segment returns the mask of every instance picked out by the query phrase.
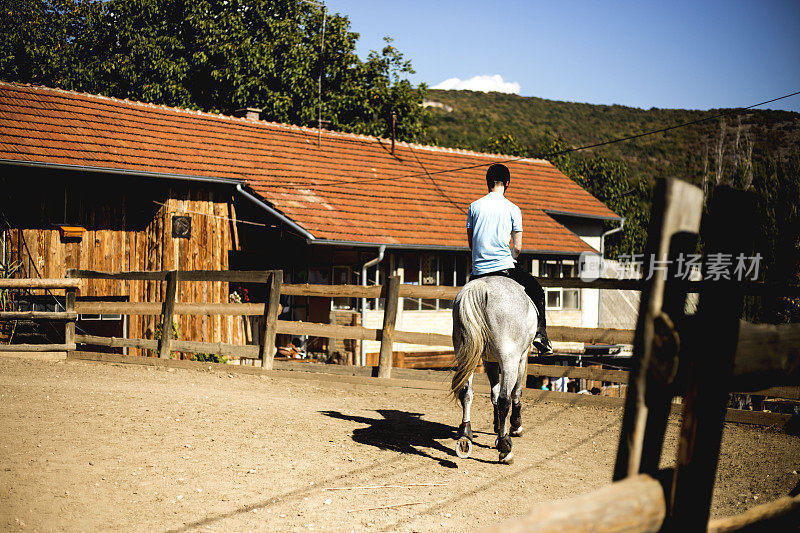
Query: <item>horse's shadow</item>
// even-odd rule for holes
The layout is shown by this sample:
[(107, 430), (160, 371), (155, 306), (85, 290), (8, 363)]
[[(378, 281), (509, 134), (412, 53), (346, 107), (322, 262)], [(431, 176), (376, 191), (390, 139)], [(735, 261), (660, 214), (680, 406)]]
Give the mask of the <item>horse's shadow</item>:
[(355, 429), (352, 435), (353, 441), (386, 450), (390, 450), (406, 454), (412, 454), (429, 458), (438, 462), (445, 467), (454, 468), (458, 466), (454, 461), (433, 455), (425, 450), (433, 450), (441, 452), (450, 457), (456, 457), (454, 450), (442, 444), (439, 440), (456, 439), (457, 435), (455, 428), (440, 423), (423, 420), (421, 413), (413, 413), (390, 409), (380, 409), (376, 411), (381, 417), (373, 418), (345, 414), (335, 411), (321, 411), (321, 414), (334, 418), (367, 425), (367, 427)]

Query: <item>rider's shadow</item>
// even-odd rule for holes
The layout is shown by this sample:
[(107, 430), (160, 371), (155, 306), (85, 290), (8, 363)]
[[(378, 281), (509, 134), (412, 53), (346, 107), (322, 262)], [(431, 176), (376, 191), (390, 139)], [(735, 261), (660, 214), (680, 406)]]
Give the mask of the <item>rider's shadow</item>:
[(457, 468), (457, 464), (451, 460), (431, 455), (426, 449), (438, 450), (451, 457), (455, 457), (455, 452), (438, 441), (440, 440), (455, 439), (457, 434), (453, 427), (439, 423), (424, 420), (421, 413), (412, 413), (390, 409), (381, 409), (376, 411), (382, 416), (378, 418), (371, 418), (353, 415), (348, 415), (335, 411), (322, 411), (321, 413), (330, 417), (368, 425), (367, 427), (355, 429), (351, 438), (356, 442), (402, 453), (414, 454), (432, 459), (449, 468)]

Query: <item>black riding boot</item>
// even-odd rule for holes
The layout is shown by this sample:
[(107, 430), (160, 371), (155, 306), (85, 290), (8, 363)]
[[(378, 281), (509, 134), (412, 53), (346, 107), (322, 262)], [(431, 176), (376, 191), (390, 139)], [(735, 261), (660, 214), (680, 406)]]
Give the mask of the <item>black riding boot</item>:
[(538, 313), (538, 321), (537, 332), (534, 338), (533, 343), (534, 345), (541, 354), (552, 354), (553, 352), (552, 344), (546, 333), (546, 325), (545, 306), (544, 299), (532, 298)]

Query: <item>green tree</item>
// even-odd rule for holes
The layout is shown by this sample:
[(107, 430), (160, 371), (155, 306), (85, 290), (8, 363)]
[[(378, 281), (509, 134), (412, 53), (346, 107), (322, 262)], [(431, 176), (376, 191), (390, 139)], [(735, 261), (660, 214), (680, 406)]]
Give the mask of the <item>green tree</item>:
[[(800, 156), (794, 155), (787, 158), (774, 158), (766, 157), (754, 167), (752, 188), (759, 197), (757, 211), (758, 215), (755, 223), (759, 225), (755, 251), (763, 256), (759, 278), (768, 282), (777, 283), (800, 284), (800, 206), (798, 202), (800, 195)], [(777, 323), (782, 322), (800, 322), (800, 298), (781, 295), (775, 298), (764, 298), (749, 302), (748, 313), (750, 318), (765, 322)]]
[(73, 0), (0, 0), (0, 78), (11, 81), (20, 81), (69, 88), (73, 83), (72, 77), (78, 67), (78, 56), (74, 37), (86, 31), (86, 23), (93, 18), (91, 12), (96, 6), (77, 2)]
[(0, 26), (0, 77), (7, 80), (27, 82), (168, 105), (230, 113), (245, 107), (261, 107), (263, 119), (302, 125), (315, 125), (317, 121), (319, 75), (322, 70), (323, 117), (335, 130), (390, 136), (392, 112), (398, 116), (397, 136), (402, 139), (417, 140), (423, 133), (422, 126), (426, 111), (420, 107), (426, 86), (415, 87), (404, 77), (413, 72), (410, 64), (389, 41), (381, 52), (372, 52), (364, 62), (354, 53), (358, 34), (351, 31), (348, 18), (338, 14), (325, 14), (324, 55), (320, 47), (324, 16), (321, 8), (304, 0), (127, 0), (0, 0), (8, 16)]
[(495, 137), (491, 137), (480, 146), (479, 151), (491, 153), (510, 155), (524, 157), (531, 157), (531, 151), (527, 148), (511, 133), (505, 133)]

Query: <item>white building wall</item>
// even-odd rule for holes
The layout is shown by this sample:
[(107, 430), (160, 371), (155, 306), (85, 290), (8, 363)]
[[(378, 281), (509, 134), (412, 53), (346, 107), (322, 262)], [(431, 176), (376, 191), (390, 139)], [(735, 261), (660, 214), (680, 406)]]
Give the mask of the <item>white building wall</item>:
[(590, 246), (599, 252), (601, 243), (601, 235), (579, 235), (581, 239), (585, 242)]
[[(398, 314), (396, 330), (416, 332), (435, 333), (452, 335), (452, 310), (405, 310)], [(437, 346), (415, 345), (403, 343), (394, 343), (394, 351), (413, 352), (446, 351), (452, 351), (452, 346)], [(364, 327), (368, 328), (381, 329), (383, 324), (383, 311), (367, 310)], [(366, 353), (377, 353), (380, 349), (380, 341), (364, 341)]]
[(591, 328), (595, 328), (599, 327), (598, 321), (599, 295), (599, 289), (581, 289), (581, 297), (582, 301), (581, 310), (581, 327)]
[[(580, 323), (575, 325), (580, 327), (593, 328), (599, 327), (599, 317), (600, 291), (597, 289), (581, 289), (581, 312)], [(601, 244), (601, 238), (603, 230), (602, 223), (598, 222), (592, 222), (583, 224), (575, 223), (567, 225), (569, 229), (574, 232), (587, 244), (599, 252)]]

